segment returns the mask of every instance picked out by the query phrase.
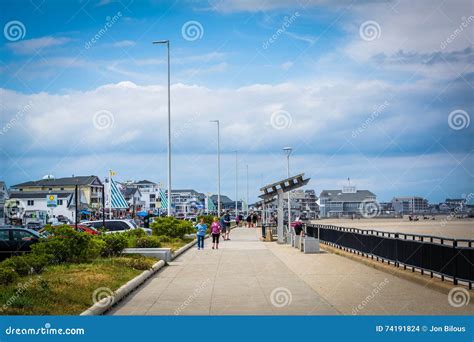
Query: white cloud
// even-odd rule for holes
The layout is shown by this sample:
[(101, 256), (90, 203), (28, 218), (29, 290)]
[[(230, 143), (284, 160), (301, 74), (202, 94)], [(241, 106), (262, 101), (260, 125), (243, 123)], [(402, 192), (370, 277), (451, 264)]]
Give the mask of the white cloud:
[(115, 47), (121, 48), (132, 47), (136, 45), (136, 42), (129, 40), (121, 40), (123, 41), (118, 41), (113, 43), (112, 46)]
[(57, 37), (59, 38), (49, 36), (39, 38), (27, 40), (23, 40), (16, 42), (7, 44), (8, 48), (15, 53), (25, 55), (32, 54), (42, 50), (46, 48), (50, 48), (56, 46), (60, 46), (65, 44), (71, 41), (71, 38), (61, 37)]

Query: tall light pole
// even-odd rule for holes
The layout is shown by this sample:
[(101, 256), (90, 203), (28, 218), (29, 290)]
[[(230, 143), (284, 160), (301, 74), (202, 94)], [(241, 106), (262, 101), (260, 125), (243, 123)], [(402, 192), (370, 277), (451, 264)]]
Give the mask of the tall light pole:
[(222, 215), (221, 214), (221, 199), (220, 178), (220, 124), (219, 120), (212, 120), (209, 122), (213, 122), (217, 123), (217, 177), (218, 197), (218, 216)]
[(170, 40), (161, 40), (159, 41), (153, 41), (153, 44), (166, 44), (167, 48), (167, 63), (168, 67), (167, 71), (168, 75), (168, 185), (168, 191), (167, 196), (168, 200), (167, 207), (167, 215), (171, 217), (171, 122), (170, 99)]
[(238, 214), (238, 152), (236, 149), (235, 154), (235, 171), (236, 175), (235, 182), (235, 216), (239, 215)]
[(248, 216), (249, 196), (249, 180), (248, 163), (246, 166), (246, 194), (247, 210), (247, 214)]
[[(289, 179), (290, 175), (290, 166), (289, 159), (292, 152), (292, 148), (290, 147), (284, 147), (283, 150), (286, 154), (287, 158), (287, 176)], [(291, 212), (290, 195), (291, 191), (288, 191), (288, 230), (290, 229), (291, 225)]]

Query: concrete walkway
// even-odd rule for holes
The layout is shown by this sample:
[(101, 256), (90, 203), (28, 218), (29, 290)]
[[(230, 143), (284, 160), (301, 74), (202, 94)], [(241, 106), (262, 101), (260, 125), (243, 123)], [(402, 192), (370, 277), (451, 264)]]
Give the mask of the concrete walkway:
[(212, 250), (210, 240), (206, 240), (205, 250), (189, 250), (166, 267), (112, 310), (108, 314), (121, 315), (306, 315), (372, 314), (472, 314), (474, 306), (470, 304), (459, 309), (449, 305), (446, 295), (337, 255), (327, 253), (306, 255), (289, 246), (258, 241), (259, 229), (237, 228), (232, 231), (231, 241), (222, 242), (218, 250)]

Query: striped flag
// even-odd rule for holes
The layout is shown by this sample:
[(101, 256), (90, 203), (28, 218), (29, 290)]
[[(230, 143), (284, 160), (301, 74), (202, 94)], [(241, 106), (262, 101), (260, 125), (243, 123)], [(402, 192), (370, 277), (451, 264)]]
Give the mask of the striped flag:
[(207, 210), (210, 211), (215, 211), (216, 209), (216, 208), (213, 201), (209, 196), (207, 199)]
[(162, 209), (166, 209), (168, 206), (168, 202), (167, 197), (165, 191), (163, 191), (160, 187), (160, 195), (161, 207)]
[(114, 209), (127, 209), (130, 207), (129, 206), (118, 187), (114, 180), (111, 177), (111, 181), (109, 186), (111, 186), (110, 192), (111, 196), (111, 208)]

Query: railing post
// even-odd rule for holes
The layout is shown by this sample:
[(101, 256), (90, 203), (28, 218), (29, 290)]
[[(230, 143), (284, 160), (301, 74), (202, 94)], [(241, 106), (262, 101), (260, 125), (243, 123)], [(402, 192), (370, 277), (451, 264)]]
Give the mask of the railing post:
[(457, 245), (457, 240), (453, 240), (453, 244), (454, 260), (454, 269), (453, 284), (456, 285), (458, 284), (458, 279), (457, 281), (458, 273), (458, 264)]
[(398, 233), (395, 233), (395, 264), (398, 268), (399, 265), (398, 254), (398, 240), (399, 238)]

